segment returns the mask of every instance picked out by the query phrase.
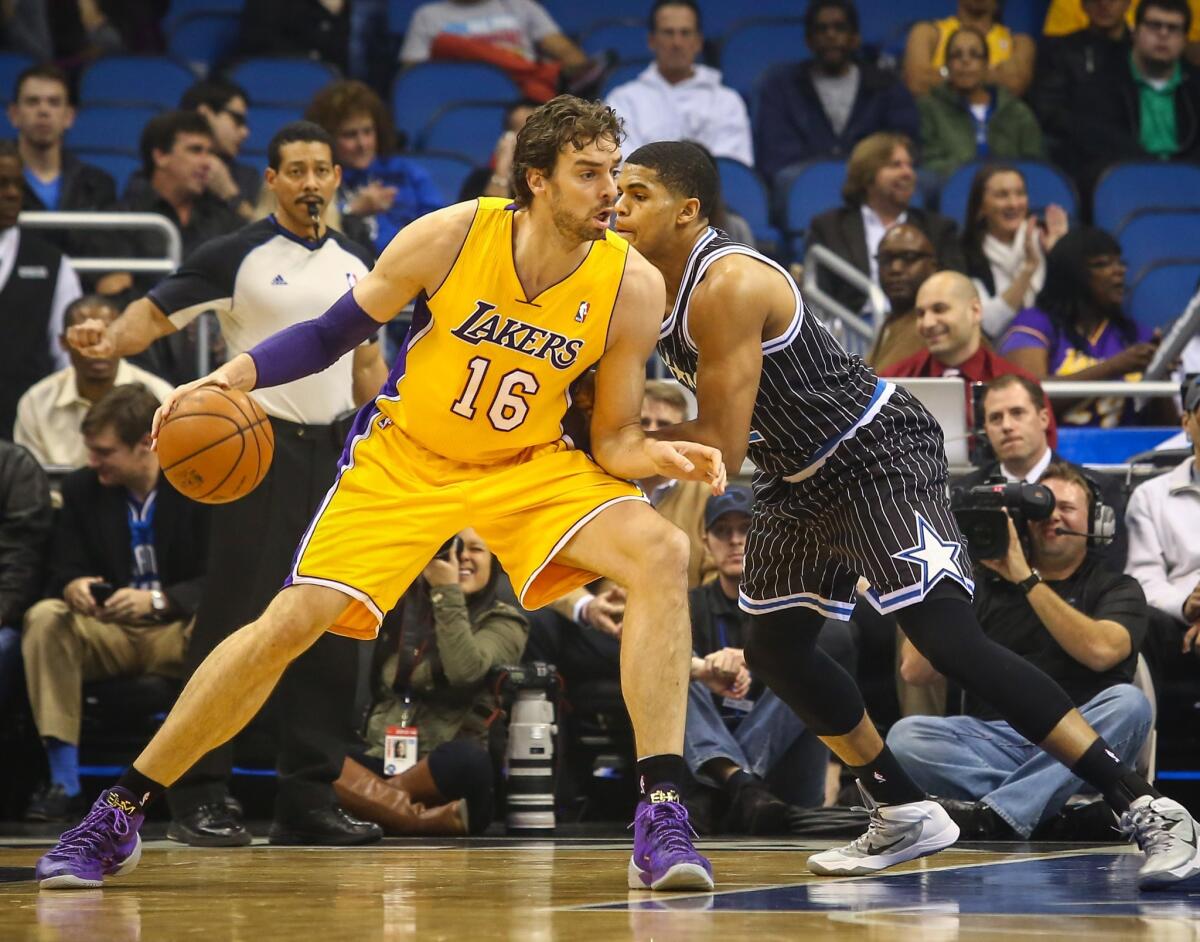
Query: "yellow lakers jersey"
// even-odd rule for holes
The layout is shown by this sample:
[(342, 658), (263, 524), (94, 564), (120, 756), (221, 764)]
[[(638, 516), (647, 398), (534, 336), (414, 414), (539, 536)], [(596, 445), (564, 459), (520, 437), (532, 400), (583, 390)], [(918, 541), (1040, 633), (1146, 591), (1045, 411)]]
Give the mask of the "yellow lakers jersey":
[(464, 244), (447, 277), (431, 296), (419, 295), (405, 346), (378, 401), (379, 409), (423, 447), (453, 460), (483, 464), (510, 459), (528, 448), (554, 442), (562, 436), (562, 419), (570, 402), (569, 385), (602, 356), (629, 245), (611, 231), (590, 246), (587, 256), (575, 271), (534, 298), (527, 298), (517, 275), (513, 254), (513, 213), (506, 198), (479, 198), (477, 210)]

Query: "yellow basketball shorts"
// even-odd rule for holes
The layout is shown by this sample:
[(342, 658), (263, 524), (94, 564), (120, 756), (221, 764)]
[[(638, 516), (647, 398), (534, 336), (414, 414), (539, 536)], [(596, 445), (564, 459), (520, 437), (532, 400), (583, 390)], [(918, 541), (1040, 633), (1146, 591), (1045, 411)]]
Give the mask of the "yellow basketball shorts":
[(646, 500), (638, 486), (608, 475), (585, 454), (558, 442), (529, 450), (509, 461), (476, 466), (448, 459), (421, 446), (383, 414), (374, 415), (366, 433), (355, 440), (338, 477), (315, 516), (298, 549), (288, 583), (322, 585), (341, 590), (353, 599), (330, 631), (365, 640), (376, 637), (382, 619), (446, 541), (465, 527), (474, 528), (501, 562), (525, 608), (536, 609), (597, 578), (596, 574), (554, 562), (554, 557), (583, 526), (607, 507), (626, 500)]

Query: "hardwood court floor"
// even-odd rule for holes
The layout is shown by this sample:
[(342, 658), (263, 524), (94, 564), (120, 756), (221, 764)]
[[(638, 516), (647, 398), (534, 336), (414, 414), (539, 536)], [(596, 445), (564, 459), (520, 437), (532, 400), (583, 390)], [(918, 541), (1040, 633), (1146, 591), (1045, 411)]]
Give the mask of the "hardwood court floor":
[(99, 891), (39, 892), (31, 881), (33, 866), (45, 843), (11, 838), (0, 843), (0, 890), (0, 940), (121, 942), (186, 939), (267, 942), (274, 940), (465, 940), (538, 942), (620, 940), (714, 942), (814, 939), (933, 942), (1061, 938), (1195, 942), (1200, 939), (1200, 880), (1165, 893), (1139, 895), (1131, 880), (1141, 858), (1118, 846), (1010, 845), (1006, 850), (958, 848), (879, 877), (839, 880), (815, 878), (804, 869), (805, 854), (825, 843), (786, 841), (704, 842), (719, 878), (717, 894), (671, 896), (624, 889), (628, 842), (611, 840), (394, 842), (353, 850), (271, 848), (260, 842), (247, 849), (199, 850), (161, 841), (148, 841), (139, 870)]

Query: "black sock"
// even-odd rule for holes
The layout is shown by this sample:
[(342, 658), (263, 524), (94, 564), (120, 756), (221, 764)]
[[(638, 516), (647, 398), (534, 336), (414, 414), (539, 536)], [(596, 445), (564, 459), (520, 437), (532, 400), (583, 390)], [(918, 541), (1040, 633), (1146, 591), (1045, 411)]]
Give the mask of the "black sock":
[(738, 768), (725, 782), (724, 785), (726, 791), (731, 795), (735, 795), (743, 786), (753, 783), (757, 781), (756, 777), (751, 773), (743, 769)]
[(160, 797), (167, 790), (167, 786), (162, 785), (145, 776), (131, 765), (120, 777), (116, 785), (130, 792), (140, 803), (143, 808), (151, 801)]
[(875, 801), (883, 805), (900, 804), (923, 800), (927, 797), (900, 765), (886, 744), (877, 757), (871, 762), (863, 766), (847, 766)]
[[(680, 801), (680, 784), (687, 780), (688, 772), (682, 756), (669, 754), (659, 754), (637, 760), (637, 769), (640, 793), (642, 797), (652, 801)], [(657, 796), (655, 792), (662, 793), (663, 797)]]
[(1120, 760), (1103, 739), (1098, 737), (1071, 769), (1074, 773), (1099, 791), (1112, 809), (1118, 814), (1123, 814), (1135, 799), (1146, 794), (1156, 799), (1162, 795)]

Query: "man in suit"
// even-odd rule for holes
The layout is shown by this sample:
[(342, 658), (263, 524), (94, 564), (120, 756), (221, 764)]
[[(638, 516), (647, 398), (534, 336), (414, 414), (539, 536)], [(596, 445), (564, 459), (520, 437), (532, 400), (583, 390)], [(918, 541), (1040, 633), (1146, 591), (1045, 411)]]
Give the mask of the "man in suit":
[[(847, 166), (847, 175), (843, 190), (844, 206), (816, 216), (812, 221), (808, 241), (810, 245), (822, 245), (839, 255), (876, 283), (880, 281), (877, 254), (884, 234), (898, 224), (907, 223), (924, 232), (932, 244), (941, 267), (965, 272), (966, 266), (955, 223), (946, 217), (911, 205), (917, 183), (912, 142), (906, 135), (880, 131), (865, 138), (854, 147)], [(839, 278), (825, 274), (821, 287), (852, 310), (860, 310), (866, 301), (865, 294)]]
[(151, 449), (150, 429), (159, 400), (140, 383), (116, 387), (88, 411), (81, 426), (88, 451), (88, 466), (69, 474), (62, 483), (63, 505), (55, 527), (49, 564), (48, 597), (26, 612), (22, 645), (28, 690), (37, 729), (46, 748), (51, 782), (34, 799), (26, 815), (32, 820), (64, 820), (78, 814), (87, 803), (81, 792), (78, 764), (83, 682), (146, 673), (181, 677), (190, 624), (203, 591), (208, 509), (181, 496), (161, 474), (157, 453)]
[[(998, 376), (987, 383), (982, 405), (984, 428), (996, 459), (957, 482), (964, 487), (979, 485), (992, 477), (1001, 477), (1011, 482), (1038, 482), (1050, 463), (1065, 460), (1052, 449), (1049, 441), (1050, 413), (1044, 391), (1036, 382), (1020, 374), (1012, 373)], [(1102, 552), (1103, 560), (1115, 571), (1123, 571), (1127, 554), (1128, 538), (1125, 522), (1125, 498), (1119, 481), (1070, 465), (1097, 485), (1104, 503), (1115, 510), (1117, 522), (1115, 538)]]

